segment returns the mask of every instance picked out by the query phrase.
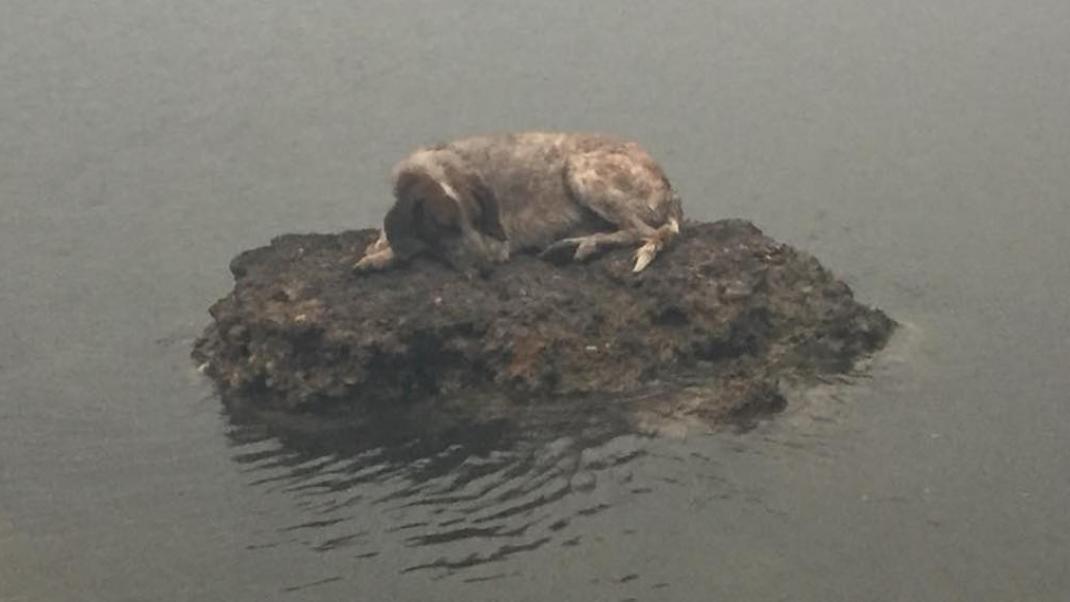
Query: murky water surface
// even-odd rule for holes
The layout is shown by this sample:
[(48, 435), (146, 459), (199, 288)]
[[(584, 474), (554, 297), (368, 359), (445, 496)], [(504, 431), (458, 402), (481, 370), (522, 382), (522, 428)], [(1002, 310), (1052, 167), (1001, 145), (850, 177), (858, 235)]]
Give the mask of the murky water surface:
[[(1070, 369), (1070, 3), (997, 0), (622, 2), (311, 2), (59, 0), (0, 4), (0, 600), (1066, 600), (1070, 593)], [(810, 394), (779, 420), (750, 433), (654, 439), (619, 431), (589, 415), (539, 417), (519, 431), (491, 426), (429, 436), (386, 424), (375, 438), (309, 428), (287, 431), (229, 419), (188, 360), (189, 343), (209, 319), (204, 310), (231, 285), (225, 264), (236, 253), (287, 231), (329, 231), (374, 224), (389, 204), (386, 175), (392, 162), (416, 144), (478, 131), (532, 127), (608, 130), (637, 137), (665, 163), (694, 218), (749, 217), (774, 236), (811, 251), (850, 282), (859, 296), (908, 324), (863, 380)]]

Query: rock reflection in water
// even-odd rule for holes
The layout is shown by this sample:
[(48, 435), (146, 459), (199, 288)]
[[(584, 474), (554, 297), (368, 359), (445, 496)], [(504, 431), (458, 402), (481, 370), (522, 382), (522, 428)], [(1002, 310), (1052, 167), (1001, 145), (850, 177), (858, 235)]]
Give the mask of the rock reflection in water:
[(372, 559), (384, 554), (401, 558), (391, 564), (401, 573), (432, 570), (445, 574), (492, 563), (548, 545), (583, 545), (575, 524), (649, 488), (634, 485), (628, 463), (644, 454), (644, 437), (630, 433), (626, 420), (589, 402), (525, 408), (521, 416), (465, 423), (451, 422), (423, 412), (379, 416), (359, 423), (309, 417), (230, 416), (228, 436), (234, 448), (234, 460), (245, 468), (251, 486), (280, 491), (293, 497), (303, 519), (279, 527), (267, 540), (250, 544), (248, 549), (301, 546), (315, 553), (348, 553), (355, 561)]

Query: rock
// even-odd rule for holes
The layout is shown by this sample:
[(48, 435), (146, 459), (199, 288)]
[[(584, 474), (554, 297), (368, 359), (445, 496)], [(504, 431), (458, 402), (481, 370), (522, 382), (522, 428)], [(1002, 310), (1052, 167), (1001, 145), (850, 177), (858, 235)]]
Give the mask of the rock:
[(430, 259), (419, 259), (397, 270), (357, 276), (349, 268), (376, 235), (373, 230), (277, 237), (267, 246), (242, 253), (230, 263), (236, 283), (233, 291), (209, 309), (214, 321), (195, 344), (194, 359), (216, 383), (227, 406), (289, 413), (366, 412), (422, 404), (503, 408), (569, 399), (608, 399), (644, 414), (681, 413), (707, 423), (750, 420), (783, 408), (780, 379), (800, 379), (848, 371), (857, 359), (882, 347), (896, 326), (884, 313), (855, 302), (850, 288), (827, 271), (811, 256), (768, 238), (748, 221), (728, 220), (712, 223), (687, 223), (678, 240), (641, 274), (631, 273), (631, 252), (622, 248), (588, 263), (555, 265), (531, 256), (517, 256), (484, 278), (463, 276)]

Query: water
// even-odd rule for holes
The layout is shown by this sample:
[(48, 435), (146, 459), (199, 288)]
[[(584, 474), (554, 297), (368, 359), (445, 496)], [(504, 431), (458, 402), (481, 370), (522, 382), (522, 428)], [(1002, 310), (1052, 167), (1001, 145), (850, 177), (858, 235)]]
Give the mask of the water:
[[(1070, 331), (1070, 5), (1061, 0), (850, 1), (517, 2), (495, 9), (475, 2), (158, 2), (57, 0), (0, 4), (0, 574), (0, 600), (1065, 600), (1070, 590), (1069, 345)], [(909, 324), (861, 382), (815, 394), (777, 421), (750, 433), (663, 439), (640, 438), (581, 417), (560, 417), (528, 432), (482, 430), (407, 441), (403, 433), (380, 444), (339, 434), (287, 433), (228, 420), (186, 356), (210, 303), (230, 288), (226, 262), (236, 253), (288, 231), (328, 231), (374, 224), (389, 204), (386, 174), (392, 162), (414, 145), (478, 131), (533, 127), (607, 130), (637, 137), (664, 162), (694, 218), (749, 217), (774, 236), (811, 251), (850, 282), (860, 297)]]

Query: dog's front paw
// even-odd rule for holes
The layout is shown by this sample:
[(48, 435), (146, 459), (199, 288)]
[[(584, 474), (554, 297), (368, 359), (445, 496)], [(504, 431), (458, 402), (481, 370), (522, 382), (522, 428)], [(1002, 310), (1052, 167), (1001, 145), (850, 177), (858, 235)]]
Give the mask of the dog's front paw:
[(373, 270), (366, 256), (360, 260), (352, 264), (351, 271), (356, 274), (363, 274)]
[(372, 254), (364, 257), (352, 265), (351, 269), (353, 273), (362, 274), (384, 270), (391, 262), (389, 258), (383, 257), (381, 254)]

